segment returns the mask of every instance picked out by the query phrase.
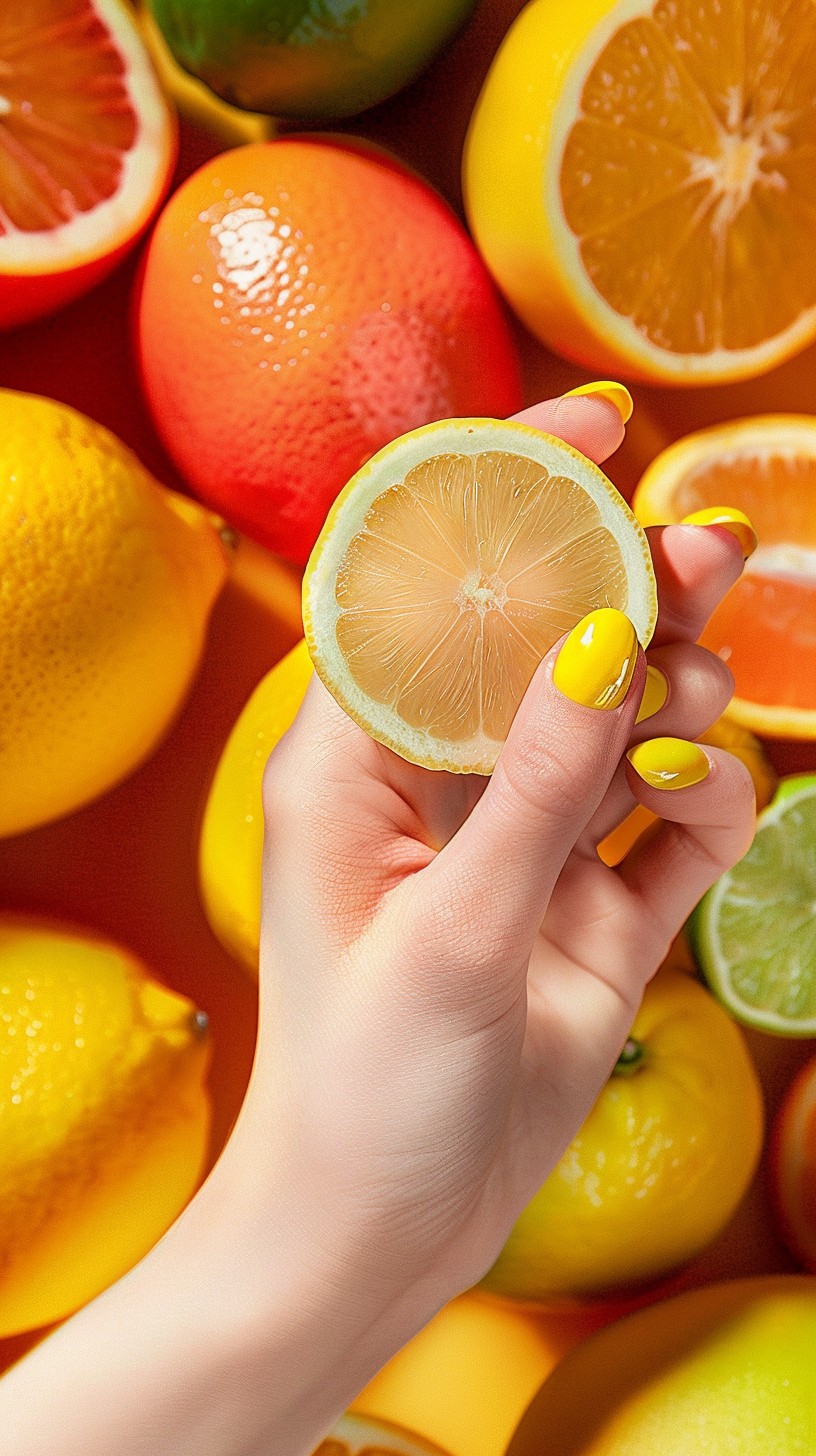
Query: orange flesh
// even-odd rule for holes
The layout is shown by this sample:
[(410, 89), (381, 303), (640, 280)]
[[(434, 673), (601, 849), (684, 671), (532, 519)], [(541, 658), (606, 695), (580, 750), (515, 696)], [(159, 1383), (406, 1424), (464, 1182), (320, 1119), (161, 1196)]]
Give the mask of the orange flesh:
[(623, 24), (599, 55), (583, 86), (578, 119), (569, 134), (561, 163), (560, 186), (566, 221), (577, 238), (584, 269), (603, 299), (657, 347), (683, 355), (749, 349), (783, 331), (816, 302), (816, 271), (812, 266), (816, 173), (816, 109), (812, 105), (816, 46), (816, 9), (811, 0), (659, 0), (650, 13)]
[[(315, 1456), (352, 1456), (352, 1448), (345, 1442), (332, 1437), (323, 1442), (315, 1453)], [(357, 1448), (356, 1456), (395, 1456), (394, 1450), (381, 1447), (367, 1446), (363, 1448)]]
[(626, 607), (629, 591), (622, 556), (589, 495), (571, 478), (550, 475), (539, 463), (507, 452), (487, 451), (474, 455), (446, 454), (423, 462), (376, 498), (348, 549), (336, 579), (337, 641), (356, 682), (371, 698), (394, 709), (408, 724), (457, 744), (480, 733), (502, 742), (535, 668), (556, 640), (586, 613), (601, 606)]
[[(678, 519), (694, 511), (725, 502), (746, 512), (757, 530), (761, 549), (748, 562), (744, 574), (716, 610), (701, 639), (708, 648), (723, 655), (736, 679), (736, 695), (755, 703), (805, 709), (816, 709), (816, 459), (743, 454), (708, 465), (688, 474), (675, 491), (674, 510)], [(765, 555), (768, 549), (789, 547), (798, 548), (785, 569), (783, 555)]]
[(139, 125), (127, 88), (124, 63), (109, 34), (89, 0), (26, 0), (0, 8), (0, 237), (10, 231), (35, 232), (53, 230), (110, 197), (118, 189), (122, 172), (122, 154), (133, 146)]

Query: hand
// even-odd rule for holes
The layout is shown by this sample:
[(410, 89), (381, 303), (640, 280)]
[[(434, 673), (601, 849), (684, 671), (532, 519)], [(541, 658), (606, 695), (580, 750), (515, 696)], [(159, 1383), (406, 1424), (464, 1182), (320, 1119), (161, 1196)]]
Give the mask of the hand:
[[(746, 769), (722, 750), (705, 749), (710, 771), (701, 783), (672, 792), (647, 786), (624, 757), (628, 746), (659, 734), (694, 739), (722, 713), (734, 688), (727, 666), (695, 643), (714, 607), (743, 570), (737, 538), (722, 528), (668, 527), (649, 532), (659, 591), (659, 622), (647, 656), (668, 678), (669, 698), (656, 716), (635, 726), (647, 666), (642, 653), (624, 703), (610, 711), (571, 702), (553, 683), (554, 647), (530, 685), (491, 780), (432, 772), (406, 762), (370, 738), (342, 712), (316, 677), (294, 726), (270, 757), (265, 783), (266, 821), (259, 1054), (239, 1136), (272, 1146), (278, 1171), (308, 1223), (350, 1261), (348, 1275), (374, 1309), (396, 1299), (410, 1304), (419, 1322), (489, 1269), (521, 1209), (547, 1176), (586, 1116), (623, 1045), (646, 985), (700, 895), (748, 848), (754, 824), (754, 793)], [(618, 444), (623, 430), (611, 404), (587, 398), (552, 401), (520, 417), (564, 437), (600, 462)], [(669, 822), (616, 870), (601, 864), (595, 846), (638, 800)]]
[[(488, 1271), (516, 1218), (575, 1135), (621, 1050), (647, 982), (699, 896), (746, 850), (754, 828), (754, 791), (744, 766), (724, 752), (706, 747), (707, 777), (675, 792), (649, 787), (624, 758), (629, 745), (661, 734), (693, 739), (721, 714), (734, 686), (726, 665), (694, 644), (714, 607), (743, 569), (737, 539), (719, 526), (658, 528), (649, 533), (659, 590), (659, 620), (648, 658), (668, 679), (669, 697), (654, 717), (635, 724), (647, 668), (641, 651), (624, 701), (605, 711), (572, 701), (552, 680), (558, 645), (536, 671), (490, 781), (423, 771), (367, 737), (314, 680), (295, 724), (273, 753), (267, 772), (260, 1029), (255, 1070), (237, 1126), (211, 1177), (173, 1228), (134, 1270), (49, 1337), (2, 1380), (0, 1423), (11, 1456), (155, 1456), (306, 1456), (371, 1375), (446, 1301)], [(620, 443), (622, 427), (613, 405), (591, 396), (542, 404), (521, 417), (570, 441), (600, 462)], [(664, 817), (664, 827), (615, 870), (602, 865), (595, 846), (637, 800)]]

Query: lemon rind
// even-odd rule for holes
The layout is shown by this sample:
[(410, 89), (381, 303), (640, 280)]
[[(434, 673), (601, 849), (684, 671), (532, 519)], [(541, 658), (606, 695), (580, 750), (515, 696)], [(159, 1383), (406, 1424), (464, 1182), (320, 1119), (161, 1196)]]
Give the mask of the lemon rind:
[[(506, 450), (527, 456), (553, 470), (553, 454), (561, 457), (560, 469), (568, 471), (586, 488), (623, 553), (631, 593), (626, 607), (644, 649), (652, 637), (657, 617), (657, 593), (648, 541), (633, 512), (600, 468), (567, 443), (521, 422), (474, 418), (443, 420), (404, 435), (375, 454), (347, 484), (335, 500), (308, 563), (303, 586), (304, 633), (316, 672), (341, 706), (372, 737), (410, 761), (429, 768), (459, 773), (491, 774), (503, 744), (481, 733), (462, 743), (453, 744), (405, 723), (394, 710), (376, 703), (355, 683), (336, 641), (336, 624), (341, 612), (333, 591), (337, 573), (353, 536), (360, 529), (369, 506), (382, 491), (403, 480), (409, 470), (434, 454), (449, 452), (475, 454), (485, 450)], [(389, 472), (389, 463), (398, 467)]]

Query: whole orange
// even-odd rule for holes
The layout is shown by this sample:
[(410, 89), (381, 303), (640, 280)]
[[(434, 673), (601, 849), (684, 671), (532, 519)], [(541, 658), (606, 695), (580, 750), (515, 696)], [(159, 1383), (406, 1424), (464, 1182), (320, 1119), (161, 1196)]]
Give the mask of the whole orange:
[(301, 136), (237, 148), (207, 163), (174, 194), (160, 217), (147, 252), (137, 308), (137, 343), (145, 393), (163, 441), (193, 490), (245, 532), (299, 565), (304, 564), (334, 497), (367, 458), (398, 434), (433, 420), (460, 415), (505, 416), (521, 404), (519, 372), (509, 333), (485, 269), (460, 223), (433, 189), (382, 151), (332, 138)]
[(778, 1229), (784, 1241), (797, 1260), (810, 1272), (816, 1273), (816, 1057), (802, 1068), (789, 1087), (774, 1125), (770, 1154), (771, 1189)]

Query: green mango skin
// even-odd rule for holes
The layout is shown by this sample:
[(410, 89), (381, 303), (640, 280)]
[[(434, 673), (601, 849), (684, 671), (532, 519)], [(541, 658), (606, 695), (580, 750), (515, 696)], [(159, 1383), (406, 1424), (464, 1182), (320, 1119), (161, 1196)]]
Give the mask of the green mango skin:
[(529, 1407), (508, 1447), (507, 1456), (799, 1456), (816, 1451), (816, 1279), (803, 1276), (769, 1276), (704, 1287), (649, 1307), (612, 1324), (582, 1343), (557, 1366)]
[(466, 20), (476, 0), (149, 0), (149, 7), (175, 59), (186, 70), (203, 81), (225, 101), (253, 111), (303, 119), (337, 119), (357, 114), (394, 94), (424, 69)]

